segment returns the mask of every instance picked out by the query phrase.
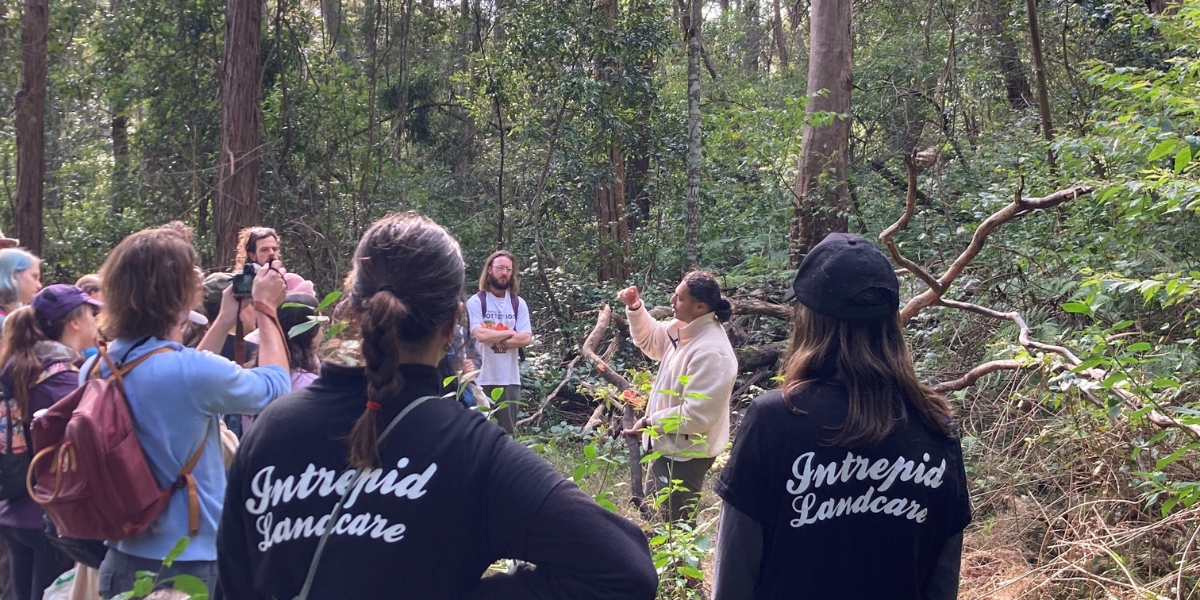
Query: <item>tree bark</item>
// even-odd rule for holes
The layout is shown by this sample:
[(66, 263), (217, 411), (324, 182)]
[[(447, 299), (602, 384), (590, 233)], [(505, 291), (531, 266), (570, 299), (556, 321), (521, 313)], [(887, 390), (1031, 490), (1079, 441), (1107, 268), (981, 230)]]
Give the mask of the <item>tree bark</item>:
[(260, 59), (262, 4), (259, 0), (227, 0), (225, 48), (222, 81), (222, 105), (221, 148), (218, 171), (218, 192), (216, 206), (216, 264), (231, 265), (234, 260), (238, 232), (241, 228), (257, 224), (259, 220), (258, 177), (260, 157), (260, 130), (261, 72)]
[(625, 167), (623, 155), (617, 142), (611, 142), (608, 149), (608, 159), (612, 170), (611, 177), (597, 186), (596, 197), (596, 204), (599, 239), (599, 255), (600, 265), (598, 278), (601, 283), (615, 279), (623, 282), (630, 274), (629, 251), (629, 228), (625, 213)]
[(745, 18), (745, 53), (743, 57), (743, 69), (745, 73), (752, 74), (759, 71), (761, 54), (763, 49), (763, 31), (760, 16), (760, 6), (758, 0), (742, 0), (742, 11)]
[[(1041, 127), (1043, 135), (1047, 142), (1052, 142), (1054, 138), (1051, 112), (1050, 108), (1046, 70), (1043, 56), (1040, 32), (1037, 15), (1037, 0), (1026, 0), (1026, 4), (1032, 51), (1035, 65), (1037, 91), (1041, 121)], [(1051, 169), (1055, 168), (1055, 158), (1052, 149), (1047, 148), (1048, 163)]]
[(780, 72), (786, 72), (789, 67), (789, 59), (787, 37), (783, 28), (780, 0), (774, 0), (772, 23), (777, 52), (779, 59)]
[(836, 115), (830, 123), (819, 126), (806, 124), (804, 128), (794, 198), (794, 216), (791, 224), (789, 254), (792, 264), (798, 264), (804, 254), (830, 232), (844, 232), (848, 229), (845, 213), (848, 194), (847, 180), (852, 74), (851, 0), (813, 0), (811, 14), (811, 53), (809, 63), (807, 90), (808, 102), (806, 111), (810, 118), (818, 111), (831, 112)]
[(1020, 110), (1032, 107), (1032, 95), (1025, 67), (1020, 58), (1018, 47), (1005, 27), (1005, 19), (1006, 11), (1001, 10), (1000, 0), (985, 0), (984, 15), (996, 41), (998, 66), (1004, 81), (1007, 100), (1011, 108)]
[[(610, 170), (605, 179), (597, 183), (595, 195), (598, 232), (599, 266), (598, 279), (601, 283), (615, 279), (623, 281), (630, 273), (628, 241), (629, 227), (625, 209), (626, 195), (626, 175), (625, 160), (621, 145), (621, 135), (610, 135), (606, 150), (606, 157)], [(610, 56), (600, 55), (595, 60), (594, 78), (600, 83), (608, 102), (615, 106), (619, 104), (620, 91), (614, 80), (614, 74), (620, 67)], [(617, 21), (619, 8), (617, 0), (605, 0), (599, 7), (605, 20), (607, 30), (614, 38), (618, 36)]]
[[(110, 185), (111, 193), (110, 203), (114, 212), (121, 212), (123, 208), (122, 200), (128, 186), (129, 165), (128, 113), (129, 109), (127, 97), (122, 92), (110, 93), (111, 135), (113, 166)], [(125, 71), (124, 67), (125, 56), (113, 55), (108, 57), (109, 80), (120, 83)], [(115, 22), (122, 7), (122, 0), (110, 0), (110, 14)]]
[(21, 51), (22, 68), (20, 86), (16, 99), (17, 173), (17, 195), (14, 210), (14, 236), (20, 240), (25, 248), (38, 255), (43, 252), (43, 213), (45, 162), (45, 115), (47, 68), (48, 0), (26, 0), (22, 20)]
[(702, 163), (701, 143), (702, 139), (702, 130), (700, 106), (701, 99), (700, 78), (702, 0), (690, 0), (688, 10), (683, 19), (683, 28), (687, 45), (688, 109), (688, 149), (685, 227), (685, 247), (686, 261), (684, 267), (685, 271), (695, 268), (698, 260), (699, 192)]

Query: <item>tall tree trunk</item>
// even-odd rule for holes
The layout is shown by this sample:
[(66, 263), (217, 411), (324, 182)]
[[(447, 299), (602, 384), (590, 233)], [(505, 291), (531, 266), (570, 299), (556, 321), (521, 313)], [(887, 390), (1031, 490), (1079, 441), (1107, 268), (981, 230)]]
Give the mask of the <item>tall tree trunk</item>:
[[(111, 134), (113, 165), (110, 187), (111, 191), (110, 205), (115, 212), (121, 212), (123, 208), (122, 199), (127, 191), (129, 174), (128, 101), (123, 92), (125, 86), (121, 84), (119, 92), (110, 94)], [(108, 56), (109, 80), (123, 83), (125, 57), (118, 55)], [(121, 0), (110, 0), (110, 15), (115, 22), (123, 5)]]
[(1005, 84), (1007, 101), (1012, 109), (1022, 110), (1031, 106), (1033, 97), (1024, 65), (1020, 59), (1018, 47), (1005, 26), (1006, 5), (1003, 10), (1000, 4), (1003, 0), (984, 0), (984, 17), (993, 33), (998, 51), (998, 65)]
[(743, 57), (743, 70), (747, 73), (756, 73), (760, 67), (760, 60), (763, 48), (763, 30), (760, 17), (760, 6), (758, 0), (743, 0), (741, 9), (745, 18), (745, 53)]
[(801, 151), (795, 188), (794, 215), (790, 228), (789, 255), (792, 263), (797, 264), (803, 254), (830, 232), (845, 232), (847, 227), (845, 212), (848, 195), (847, 178), (850, 123), (852, 68), (851, 0), (813, 0), (811, 14), (811, 43), (807, 87), (807, 113), (810, 119), (817, 110), (836, 114), (831, 123), (818, 127), (808, 124), (803, 129)]
[(701, 44), (702, 0), (690, 0), (688, 8), (683, 19), (683, 28), (687, 44), (688, 112), (688, 144), (685, 231), (684, 242), (686, 259), (684, 270), (694, 269), (698, 260), (699, 215), (700, 211), (699, 197), (702, 162), (701, 144), (702, 140), (700, 72)]
[(20, 86), (16, 99), (17, 173), (17, 195), (14, 214), (15, 236), (21, 240), (23, 246), (38, 255), (43, 252), (43, 203), (45, 166), (45, 115), (47, 68), (48, 0), (26, 0), (22, 20), (21, 51), (22, 68)]
[(779, 60), (780, 72), (786, 72), (789, 67), (788, 39), (783, 26), (780, 0), (774, 0), (772, 24), (774, 37)]
[[(1047, 76), (1042, 49), (1040, 31), (1038, 23), (1036, 0), (1026, 0), (1026, 4), (1033, 57), (1034, 58), (1036, 79), (1042, 133), (1047, 142), (1052, 142), (1054, 138), (1052, 119), (1048, 94)], [(1047, 152), (1048, 164), (1052, 170), (1056, 167), (1053, 150), (1048, 148)]]
[(341, 60), (345, 62), (352, 60), (353, 56), (351, 50), (346, 42), (343, 30), (342, 7), (342, 0), (320, 0), (319, 5), (322, 20), (329, 47), (337, 52)]
[(236, 251), (236, 242), (239, 229), (259, 222), (258, 180), (260, 156), (260, 128), (261, 68), (260, 61), (262, 2), (258, 0), (227, 0), (225, 48), (222, 81), (222, 104), (221, 147), (218, 172), (218, 192), (215, 210), (216, 224), (216, 251), (215, 260), (218, 265), (232, 265)]
[(609, 146), (608, 158), (613, 171), (610, 180), (598, 186), (596, 196), (599, 237), (599, 253), (600, 265), (598, 277), (600, 283), (615, 279), (619, 281), (625, 280), (630, 275), (629, 248), (629, 227), (625, 212), (625, 201), (626, 187), (624, 181), (626, 176), (624, 161), (620, 147), (616, 142)]
[[(626, 215), (626, 170), (620, 135), (611, 135), (606, 154), (611, 171), (608, 177), (596, 185), (596, 210), (599, 244), (599, 264), (598, 281), (603, 282), (615, 279), (621, 281), (627, 278), (630, 272), (629, 253), (629, 227)], [(613, 78), (621, 66), (609, 55), (596, 56), (594, 78), (601, 84), (608, 102), (615, 106), (620, 105), (620, 90)], [(618, 37), (617, 24), (619, 9), (617, 0), (604, 0), (600, 8), (606, 24), (606, 29), (614, 38)]]

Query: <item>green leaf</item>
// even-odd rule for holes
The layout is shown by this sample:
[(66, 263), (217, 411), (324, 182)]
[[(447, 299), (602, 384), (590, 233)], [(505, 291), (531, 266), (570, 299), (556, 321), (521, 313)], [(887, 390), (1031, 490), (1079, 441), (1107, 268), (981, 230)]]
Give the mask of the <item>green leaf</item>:
[(1126, 348), (1126, 352), (1132, 353), (1139, 352), (1143, 352), (1151, 349), (1151, 345), (1147, 342), (1140, 342), (1133, 344)]
[(348, 327), (349, 323), (344, 321), (335, 324), (330, 327), (327, 331), (327, 337), (333, 338), (337, 336)]
[(173, 578), (173, 588), (188, 594), (194, 600), (207, 600), (209, 596), (208, 590), (204, 582), (200, 579), (191, 575), (182, 574)]
[(1184, 145), (1184, 147), (1176, 154), (1174, 162), (1174, 174), (1180, 174), (1191, 160), (1192, 158), (1192, 153), (1189, 145)]
[(333, 291), (326, 295), (319, 304), (316, 309), (318, 312), (327, 308), (340, 299), (343, 293), (342, 291)]
[(1092, 310), (1090, 306), (1082, 302), (1068, 302), (1061, 305), (1063, 310), (1069, 313), (1092, 315)]
[(606, 498), (596, 498), (596, 502), (603, 507), (611, 512), (615, 514), (619, 514), (619, 510), (617, 506), (611, 501)]
[(288, 338), (291, 339), (303, 334), (319, 324), (317, 320), (309, 320), (305, 322), (297, 324), (291, 328), (288, 333)]
[(1179, 142), (1179, 140), (1172, 139), (1168, 140), (1165, 140), (1157, 144), (1151, 151), (1147, 159), (1148, 161), (1152, 162), (1160, 159), (1166, 156), (1172, 152)]
[(181, 537), (163, 559), (163, 565), (166, 567), (170, 567), (173, 563), (188, 547), (190, 539), (189, 537)]
[(1106, 389), (1110, 389), (1117, 384), (1128, 379), (1127, 375), (1123, 373), (1112, 373), (1100, 384)]
[(703, 575), (701, 571), (689, 565), (680, 565), (677, 569), (680, 574), (693, 579), (702, 579)]
[(139, 578), (135, 580), (132, 592), (135, 597), (144, 597), (152, 591), (154, 586), (154, 582), (152, 578)]
[(595, 447), (592, 443), (584, 447), (583, 451), (585, 455), (588, 460), (596, 460), (597, 452)]

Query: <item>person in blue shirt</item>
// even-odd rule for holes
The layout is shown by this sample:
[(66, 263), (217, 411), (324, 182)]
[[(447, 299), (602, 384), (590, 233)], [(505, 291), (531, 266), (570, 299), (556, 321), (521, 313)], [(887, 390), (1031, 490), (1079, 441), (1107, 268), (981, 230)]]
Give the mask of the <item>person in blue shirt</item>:
[[(202, 444), (204, 449), (193, 472), (200, 497), (199, 532), (171, 567), (163, 568), (162, 561), (179, 539), (188, 536), (188, 500), (183, 490), (176, 490), (167, 507), (152, 526), (137, 536), (109, 542), (109, 549), (99, 572), (99, 591), (105, 599), (132, 589), (137, 571), (157, 572), (161, 579), (178, 574), (194, 575), (204, 581), (211, 592), (216, 586), (216, 531), (227, 484), (219, 437), (218, 414), (257, 414), (273, 399), (291, 390), (285, 338), (275, 319), (275, 309), (283, 302), (287, 290), (278, 261), (256, 276), (251, 297), (240, 301), (226, 288), (217, 317), (196, 350), (182, 345), (182, 328), (199, 296), (194, 267), (197, 257), (194, 247), (181, 234), (165, 228), (141, 231), (124, 239), (108, 256), (100, 272), (103, 296), (108, 300), (100, 313), (100, 329), (111, 340), (106, 352), (117, 365), (160, 351), (124, 376), (124, 387), (134, 422), (134, 431), (160, 486), (169, 487)], [(253, 303), (262, 326), (258, 368), (244, 369), (217, 353), (237, 318), (240, 303)], [(99, 375), (109, 376), (109, 369), (102, 364)], [(81, 371), (90, 374), (94, 358)]]

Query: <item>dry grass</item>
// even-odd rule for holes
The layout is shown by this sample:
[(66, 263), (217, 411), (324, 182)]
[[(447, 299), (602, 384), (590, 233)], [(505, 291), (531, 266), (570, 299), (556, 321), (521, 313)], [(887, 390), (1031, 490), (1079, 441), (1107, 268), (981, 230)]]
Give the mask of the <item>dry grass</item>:
[(1152, 470), (1147, 458), (1133, 459), (1134, 440), (1149, 436), (1109, 421), (1087, 407), (1069, 399), (1061, 405), (1046, 406), (1050, 393), (1037, 382), (1037, 375), (1010, 376), (963, 399), (961, 409), (975, 517), (964, 544), (960, 599), (1173, 599), (1200, 598), (1200, 549), (1196, 546), (1200, 527), (1200, 505), (1162, 517), (1156, 506), (1148, 510), (1134, 485), (1133, 471)]

